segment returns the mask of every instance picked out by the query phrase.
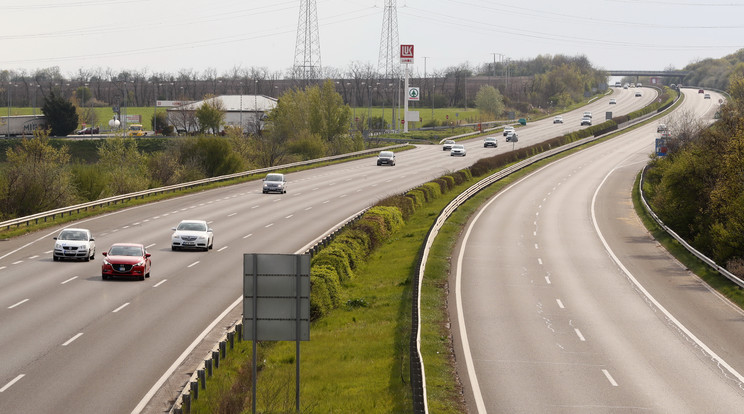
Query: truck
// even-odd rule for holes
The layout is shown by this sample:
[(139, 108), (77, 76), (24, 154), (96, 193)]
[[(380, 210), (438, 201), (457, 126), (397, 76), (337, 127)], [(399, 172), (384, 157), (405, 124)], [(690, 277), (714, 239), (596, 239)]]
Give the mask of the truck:
[(42, 115), (18, 115), (14, 116), (10, 116), (0, 117), (0, 135), (7, 137), (16, 136), (33, 136), (34, 130), (39, 129), (44, 129), (48, 128), (48, 123), (46, 117)]

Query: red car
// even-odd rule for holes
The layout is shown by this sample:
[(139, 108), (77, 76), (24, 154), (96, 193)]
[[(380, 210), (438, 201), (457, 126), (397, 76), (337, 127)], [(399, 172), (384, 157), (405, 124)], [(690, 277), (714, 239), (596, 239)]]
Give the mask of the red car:
[(118, 243), (112, 245), (108, 251), (101, 254), (104, 256), (102, 267), (102, 279), (106, 280), (113, 277), (133, 277), (142, 280), (150, 276), (151, 260), (150, 258), (151, 254), (146, 251), (144, 245), (133, 243)]

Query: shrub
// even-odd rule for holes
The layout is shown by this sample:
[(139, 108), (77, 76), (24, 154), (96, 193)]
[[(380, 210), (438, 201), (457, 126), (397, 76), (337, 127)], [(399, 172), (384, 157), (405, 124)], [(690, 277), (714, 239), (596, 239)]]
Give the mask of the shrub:
[(376, 248), (382, 244), (388, 234), (383, 217), (378, 216), (364, 215), (362, 219), (355, 223), (352, 228), (358, 230), (365, 232), (369, 237), (372, 249)]
[(435, 182), (427, 182), (420, 187), (424, 190), (427, 197), (427, 202), (435, 199), (441, 196), (442, 192), (440, 186)]
[(395, 196), (391, 196), (384, 199), (377, 203), (378, 206), (387, 206), (394, 207), (398, 208), (401, 212), (405, 220), (415, 211), (414, 199), (405, 195), (397, 195)]
[(426, 200), (425, 195), (421, 189), (417, 188), (415, 188), (406, 193), (405, 196), (410, 198), (413, 200), (414, 208), (418, 208), (424, 205), (424, 204)]
[(375, 216), (381, 217), (384, 221), (385, 226), (388, 233), (393, 233), (400, 229), (404, 224), (401, 211), (394, 207), (375, 206), (370, 209), (364, 216), (376, 217)]
[(353, 276), (353, 272), (351, 266), (349, 257), (346, 250), (341, 245), (341, 243), (332, 243), (331, 245), (323, 249), (312, 258), (312, 266), (327, 266), (334, 269), (339, 281), (349, 281)]
[(314, 320), (323, 316), (340, 304), (340, 290), (341, 288), (338, 276), (332, 267), (319, 265), (321, 266), (312, 266), (311, 271), (311, 278), (310, 317)]

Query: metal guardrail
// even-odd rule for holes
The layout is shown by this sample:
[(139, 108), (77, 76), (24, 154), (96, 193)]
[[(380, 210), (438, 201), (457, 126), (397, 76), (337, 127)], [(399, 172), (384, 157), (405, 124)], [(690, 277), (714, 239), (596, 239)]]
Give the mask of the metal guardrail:
[(639, 192), (642, 203), (645, 209), (657, 223), (657, 224), (691, 253), (696, 256), (696, 257), (740, 287), (744, 288), (744, 280), (743, 280), (730, 272), (697, 250), (670, 228), (663, 223), (663, 222), (650, 207), (645, 197), (643, 189), (644, 177), (649, 165), (646, 165), (642, 171), (639, 181)]
[(0, 222), (0, 228), (9, 229), (13, 226), (28, 225), (41, 221), (54, 220), (57, 216), (61, 217), (96, 207), (101, 207), (157, 194), (176, 191), (253, 175), (294, 167), (311, 165), (316, 163), (339, 160), (364, 155), (373, 154), (383, 150), (403, 147), (408, 144), (399, 144), (386, 147), (364, 150), (351, 153), (298, 162), (236, 173), (178, 184), (114, 196), (85, 203), (60, 208)]

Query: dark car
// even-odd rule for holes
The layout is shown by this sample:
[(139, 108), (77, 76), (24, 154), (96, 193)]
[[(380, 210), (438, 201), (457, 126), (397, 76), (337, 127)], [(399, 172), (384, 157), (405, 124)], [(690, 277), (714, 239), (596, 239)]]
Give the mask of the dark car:
[(700, 94), (704, 93), (704, 89), (699, 89), (698, 92)]
[(112, 245), (108, 251), (101, 254), (104, 256), (102, 267), (102, 279), (105, 280), (116, 277), (131, 278), (136, 278), (140, 280), (150, 277), (151, 259), (151, 254), (146, 251), (144, 245), (135, 243), (117, 243)]
[(484, 145), (483, 143), (484, 148), (489, 147), (494, 147), (494, 148), (498, 147), (498, 141), (496, 137), (486, 137), (484, 140)]
[(395, 166), (395, 156), (394, 152), (390, 151), (381, 151), (378, 156), (377, 161), (377, 165), (379, 166), (384, 165), (388, 165)]
[(86, 127), (76, 131), (76, 134), (80, 135), (91, 134), (99, 134), (99, 127)]

